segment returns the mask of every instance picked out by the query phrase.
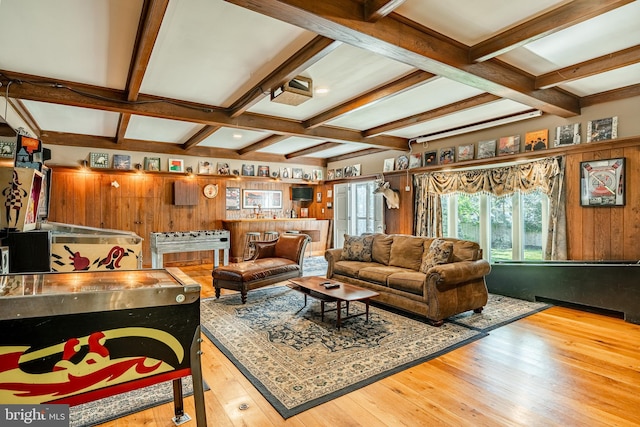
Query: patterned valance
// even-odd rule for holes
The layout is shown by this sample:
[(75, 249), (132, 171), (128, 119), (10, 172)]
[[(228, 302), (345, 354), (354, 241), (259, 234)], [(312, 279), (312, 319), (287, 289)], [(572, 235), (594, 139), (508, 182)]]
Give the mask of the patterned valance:
[(439, 194), (462, 193), (467, 193), (471, 194), (480, 192), (494, 195), (499, 197), (512, 194), (516, 192), (527, 192), (539, 189), (548, 195), (552, 193), (554, 178), (561, 174), (561, 157), (555, 157), (524, 163), (500, 167), (493, 167), (489, 169), (478, 169), (459, 171), (439, 171), (415, 175), (414, 182), (420, 185), (425, 193)]

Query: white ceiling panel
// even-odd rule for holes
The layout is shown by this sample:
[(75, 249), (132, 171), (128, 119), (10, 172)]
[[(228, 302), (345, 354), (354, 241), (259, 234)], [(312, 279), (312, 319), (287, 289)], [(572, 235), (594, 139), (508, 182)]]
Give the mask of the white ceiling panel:
[(282, 154), (282, 155), (301, 150), (315, 146), (325, 142), (321, 140), (299, 137), (291, 137), (257, 151), (264, 152), (274, 154)]
[(312, 79), (314, 89), (325, 88), (330, 92), (322, 95), (314, 94), (313, 98), (297, 106), (292, 106), (269, 101), (271, 97), (266, 97), (248, 111), (298, 120), (304, 120), (314, 115), (340, 104), (365, 92), (373, 86), (380, 86), (406, 74), (414, 68), (355, 47), (343, 44), (308, 69), (303, 75)]
[(125, 136), (128, 139), (155, 141), (169, 143), (184, 143), (203, 127), (199, 124), (175, 120), (149, 117), (136, 115), (132, 115)]
[(535, 75), (541, 74), (582, 62), (637, 45), (640, 38), (640, 2), (636, 1), (548, 36), (540, 39), (500, 56), (502, 60)]
[(3, 0), (0, 6), (0, 70), (19, 70), (24, 73), (58, 79), (119, 89), (125, 88), (143, 0)]
[(532, 17), (543, 13), (570, 1), (546, 0), (511, 0), (507, 2), (503, 0), (457, 0), (453, 1), (431, 0), (406, 0), (395, 12), (408, 17), (420, 24), (461, 42), (468, 46), (474, 45)]
[(23, 103), (25, 107), (43, 131), (52, 131), (69, 133), (84, 134), (99, 136), (114, 137), (116, 133), (119, 117), (119, 113), (108, 112), (92, 109), (24, 100)]
[(209, 105), (228, 107), (238, 97), (255, 85), (290, 54), (303, 46), (316, 35), (293, 26), (219, 0), (182, 0), (170, 2), (141, 89), (142, 93), (197, 102)]
[(329, 122), (333, 126), (365, 130), (412, 115), (427, 111), (481, 94), (482, 91), (445, 78), (436, 78), (416, 88), (402, 93), (392, 97), (366, 106)]
[(500, 100), (477, 107), (464, 110), (454, 113), (426, 122), (387, 133), (393, 135), (408, 138), (413, 138), (431, 133), (445, 131), (457, 127), (476, 123), (494, 118), (531, 110), (531, 107), (509, 100)]
[(340, 146), (335, 147), (325, 150), (314, 153), (307, 157), (329, 158), (363, 150), (373, 147), (367, 144), (353, 143), (345, 143)]
[(270, 135), (269, 133), (235, 128), (223, 127), (218, 130), (200, 143), (199, 146), (214, 147), (236, 150), (243, 148), (261, 140)]

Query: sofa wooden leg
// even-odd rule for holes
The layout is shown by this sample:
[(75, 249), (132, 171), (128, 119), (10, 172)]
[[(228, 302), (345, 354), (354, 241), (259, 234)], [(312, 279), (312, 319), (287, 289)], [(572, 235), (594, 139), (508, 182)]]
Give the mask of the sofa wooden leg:
[(247, 299), (247, 292), (245, 291), (241, 291), (241, 298), (242, 304), (245, 304)]
[(216, 299), (219, 299), (221, 291), (221, 288), (217, 287), (215, 287), (215, 295)]
[(475, 309), (472, 311), (475, 313), (480, 313), (482, 312), (484, 307), (480, 307)]
[(429, 321), (429, 322), (432, 326), (439, 327), (443, 325), (444, 324), (444, 320), (441, 320), (437, 321)]

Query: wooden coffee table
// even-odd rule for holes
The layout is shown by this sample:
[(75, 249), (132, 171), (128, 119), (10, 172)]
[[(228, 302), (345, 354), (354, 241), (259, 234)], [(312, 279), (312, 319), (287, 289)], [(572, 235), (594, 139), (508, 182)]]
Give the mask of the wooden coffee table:
[[(369, 311), (369, 299), (379, 295), (378, 293), (361, 287), (317, 276), (312, 276), (308, 277), (302, 277), (293, 279), (289, 279), (289, 287), (304, 294), (305, 298), (305, 307), (307, 303), (307, 295), (321, 302), (321, 320), (324, 321), (324, 312), (337, 311), (336, 327), (340, 329), (342, 321), (354, 317), (365, 315), (368, 323)], [(349, 303), (353, 301), (360, 301), (364, 303), (366, 308), (365, 313), (361, 313), (349, 315)], [(325, 302), (336, 302), (336, 309), (325, 310)], [(339, 287), (331, 288), (327, 289), (323, 284), (328, 282), (334, 284), (339, 284)], [(346, 316), (342, 317), (342, 302), (346, 302)]]

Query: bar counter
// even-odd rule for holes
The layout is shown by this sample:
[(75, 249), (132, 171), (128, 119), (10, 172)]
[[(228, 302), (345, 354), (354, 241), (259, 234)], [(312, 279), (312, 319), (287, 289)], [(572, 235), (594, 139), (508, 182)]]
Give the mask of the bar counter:
[(263, 236), (265, 231), (276, 231), (281, 234), (287, 231), (297, 231), (309, 234), (311, 238), (311, 242), (306, 252), (312, 256), (323, 256), (328, 239), (329, 225), (329, 220), (320, 220), (313, 218), (263, 218), (261, 219), (231, 219), (222, 221), (223, 228), (230, 231), (231, 248), (230, 252), (230, 261), (235, 262), (242, 261), (245, 241), (245, 234), (248, 232), (260, 232)]

